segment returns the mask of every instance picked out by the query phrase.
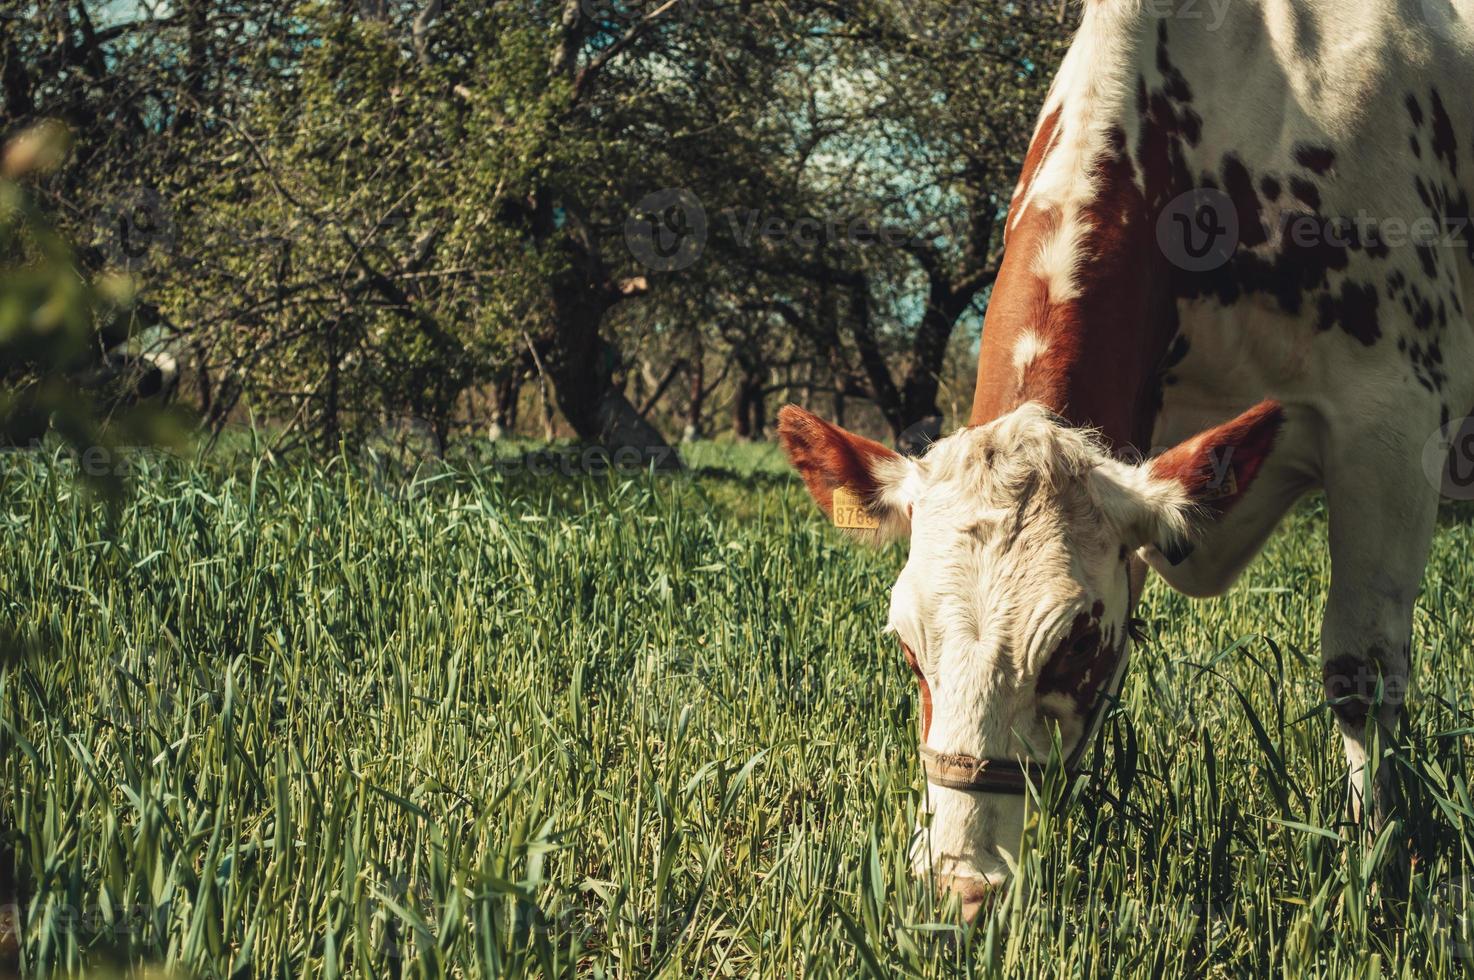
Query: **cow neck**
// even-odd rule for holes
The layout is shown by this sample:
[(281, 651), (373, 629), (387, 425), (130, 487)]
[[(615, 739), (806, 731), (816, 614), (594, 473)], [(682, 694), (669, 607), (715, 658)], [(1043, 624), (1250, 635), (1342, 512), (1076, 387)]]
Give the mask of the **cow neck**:
[[(986, 424), (1026, 402), (1039, 402), (1069, 423), (1096, 428), (1116, 453), (1146, 452), (1161, 399), (1161, 383), (1178, 323), (1167, 272), (1122, 134), (1113, 129), (1106, 148), (1097, 159), (1092, 199), (1069, 215), (1052, 205), (1023, 202), (1023, 214), (1010, 214), (1006, 253), (985, 316), (971, 424)], [(1062, 235), (1074, 246), (1073, 266), (1067, 282), (1039, 271), (1042, 251), (1059, 248)], [(1046, 120), (1034, 142), (1047, 145)]]

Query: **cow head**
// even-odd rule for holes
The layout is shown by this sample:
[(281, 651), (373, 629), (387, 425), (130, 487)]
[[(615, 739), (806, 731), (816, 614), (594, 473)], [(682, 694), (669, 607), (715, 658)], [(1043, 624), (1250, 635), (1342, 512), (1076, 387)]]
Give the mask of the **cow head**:
[[(1098, 691), (1128, 650), (1134, 556), (1175, 552), (1191, 539), (1197, 522), (1232, 504), (1248, 487), (1273, 444), (1281, 419), (1280, 407), (1268, 402), (1145, 463), (1114, 458), (1092, 432), (1070, 426), (1036, 403), (1028, 403), (986, 425), (964, 428), (939, 441), (920, 460), (904, 457), (792, 406), (781, 410), (779, 430), (784, 448), (821, 508), (829, 513), (839, 487), (859, 497), (874, 527), (858, 533), (874, 541), (910, 535), (909, 559), (892, 589), (888, 628), (896, 635), (921, 685), (921, 738), (932, 751), (983, 759), (1046, 762), (1055, 739), (1066, 756), (1080, 743)], [(960, 894), (971, 915), (987, 890), (1007, 880), (1024, 826), (1028, 796), (943, 787), (928, 785), (929, 825), (917, 833), (912, 866)]]

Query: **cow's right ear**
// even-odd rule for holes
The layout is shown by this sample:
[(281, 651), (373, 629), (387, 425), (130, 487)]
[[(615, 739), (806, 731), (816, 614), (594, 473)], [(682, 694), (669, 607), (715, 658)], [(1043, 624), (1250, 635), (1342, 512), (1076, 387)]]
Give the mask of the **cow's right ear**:
[(819, 506), (834, 523), (861, 538), (877, 543), (909, 534), (911, 512), (921, 464), (871, 440), (853, 434), (791, 404), (778, 412), (779, 441)]

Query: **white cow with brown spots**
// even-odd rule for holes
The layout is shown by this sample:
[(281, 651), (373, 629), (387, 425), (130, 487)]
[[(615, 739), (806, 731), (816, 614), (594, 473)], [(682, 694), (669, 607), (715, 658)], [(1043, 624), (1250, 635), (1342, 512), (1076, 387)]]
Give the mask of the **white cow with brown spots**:
[(1233, 2), (1216, 21), (1201, 3), (1092, 0), (1044, 107), (1007, 221), (1006, 258), (987, 310), (971, 424), (911, 460), (790, 406), (779, 415), (782, 443), (823, 509), (840, 487), (860, 495), (876, 537), (910, 535), (910, 557), (892, 592), (890, 622), (921, 682), (930, 826), (917, 833), (915, 864), (959, 892), (969, 910), (1009, 874), (1026, 812), (1021, 790), (1058, 737), (1069, 763), (1079, 763), (1102, 699), (1129, 654), (1128, 622), (1147, 566), (1190, 596), (1225, 591), (1295, 500), (1319, 487), (1329, 499), (1332, 579), (1321, 638), (1325, 686), (1344, 739), (1354, 789), (1360, 786), (1368, 726), (1394, 724), (1406, 686), (1411, 616), (1435, 522), (1439, 491), (1420, 466), (1425, 447), (1474, 406), (1473, 232), (1468, 226), (1474, 189), (1474, 5), (1436, 0)]

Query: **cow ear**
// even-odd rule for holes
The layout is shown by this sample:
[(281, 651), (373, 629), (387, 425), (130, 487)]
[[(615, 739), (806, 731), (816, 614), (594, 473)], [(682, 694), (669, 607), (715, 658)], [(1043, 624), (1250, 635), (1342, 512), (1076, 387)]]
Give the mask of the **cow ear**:
[(853, 434), (791, 404), (778, 412), (778, 430), (780, 443), (818, 505), (833, 522), (861, 538), (875, 543), (910, 534), (910, 509), (921, 464), (874, 441)]
[(1272, 449), (1285, 415), (1277, 402), (1265, 401), (1227, 422), (1196, 435), (1147, 462), (1136, 465), (1115, 461), (1103, 462), (1091, 475), (1095, 497), (1130, 546), (1154, 545), (1171, 561), (1183, 552), (1196, 524), (1223, 514), (1244, 496)]

